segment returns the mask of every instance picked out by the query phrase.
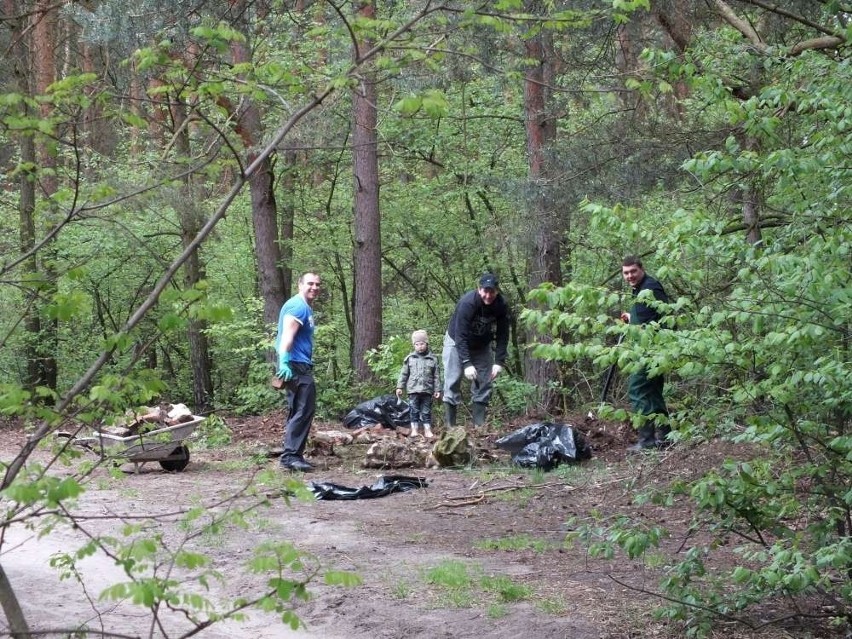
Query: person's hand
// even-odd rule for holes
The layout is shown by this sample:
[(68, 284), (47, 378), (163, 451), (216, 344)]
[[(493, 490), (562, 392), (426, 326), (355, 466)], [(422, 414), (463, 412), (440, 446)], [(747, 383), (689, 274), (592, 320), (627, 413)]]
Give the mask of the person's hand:
[(475, 366), (471, 365), (464, 369), (464, 374), (467, 379), (472, 381), (476, 379), (477, 373)]
[(397, 398), (401, 398), (401, 397), (403, 393), (403, 389), (401, 388), (397, 388), (395, 391)]
[(620, 316), (621, 320), (625, 323), (630, 323), (630, 321), (631, 317), (629, 312), (622, 312)]
[(492, 381), (493, 380), (502, 372), (503, 368), (501, 365), (496, 364), (492, 366), (490, 377)]
[(277, 376), (287, 382), (291, 380), (294, 375), (289, 363), (290, 361), (290, 352), (279, 353), (279, 358)]

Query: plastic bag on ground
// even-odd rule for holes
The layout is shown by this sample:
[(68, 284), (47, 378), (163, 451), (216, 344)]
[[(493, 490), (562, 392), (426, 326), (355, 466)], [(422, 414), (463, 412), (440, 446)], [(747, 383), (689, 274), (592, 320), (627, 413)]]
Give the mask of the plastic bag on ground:
[(410, 426), (410, 406), (407, 402), (393, 395), (383, 395), (359, 404), (344, 417), (343, 422), (346, 427), (354, 429), (379, 425), (392, 429)]
[(372, 486), (363, 486), (359, 488), (352, 488), (329, 482), (310, 482), (308, 487), (316, 496), (317, 500), (352, 500), (382, 497), (397, 492), (406, 492), (414, 489), (428, 487), (428, 479), (421, 477), (414, 477), (399, 475), (389, 475), (387, 476), (380, 476)]
[(592, 451), (582, 434), (565, 424), (548, 423), (530, 424), (494, 442), (497, 447), (512, 454), (512, 462), (520, 467), (550, 470), (565, 462), (573, 462), (592, 458)]

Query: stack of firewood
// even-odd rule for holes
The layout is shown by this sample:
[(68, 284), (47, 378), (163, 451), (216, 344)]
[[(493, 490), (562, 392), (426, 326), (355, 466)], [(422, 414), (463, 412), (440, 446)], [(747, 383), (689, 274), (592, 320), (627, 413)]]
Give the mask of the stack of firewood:
[(109, 425), (102, 426), (99, 430), (109, 434), (124, 437), (140, 434), (190, 421), (195, 418), (191, 411), (183, 404), (165, 404), (151, 407), (143, 407), (138, 410), (130, 410), (121, 418)]

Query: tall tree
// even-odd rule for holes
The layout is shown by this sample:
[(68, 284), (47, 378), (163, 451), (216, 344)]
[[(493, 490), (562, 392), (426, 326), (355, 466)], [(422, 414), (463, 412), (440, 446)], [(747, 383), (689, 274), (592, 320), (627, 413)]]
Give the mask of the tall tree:
[[(34, 219), (24, 221), (29, 227), (26, 231), (37, 242), (40, 235), (46, 238), (39, 249), (33, 251), (36, 288), (32, 289), (33, 305), (27, 323), (31, 330), (28, 363), (30, 374), (30, 384), (42, 384), (56, 390), (58, 370), (56, 356), (58, 341), (58, 320), (45, 312), (56, 291), (55, 245), (48, 229), (60, 219), (53, 198), (58, 189), (56, 148), (48, 136), (38, 134), (35, 138), (35, 151), (38, 198), (33, 202)], [(57, 21), (58, 7), (49, 0), (36, 0), (31, 16), (30, 61), (33, 80), (30, 84), (35, 94), (45, 96), (56, 78), (57, 52)], [(45, 99), (41, 104), (40, 115), (46, 120), (52, 116), (50, 103)], [(36, 215), (40, 210), (41, 216), (37, 220)]]
[[(524, 121), (531, 196), (528, 205), (532, 227), (532, 240), (528, 257), (528, 279), (530, 287), (536, 288), (545, 282), (558, 286), (562, 286), (562, 246), (568, 213), (558, 210), (549, 194), (554, 175), (548, 156), (548, 146), (555, 140), (557, 119), (550, 101), (554, 79), (555, 55), (550, 31), (536, 26), (524, 41), (526, 58), (529, 62), (524, 77)], [(554, 361), (526, 356), (525, 379), (538, 389), (540, 406), (546, 411), (555, 409), (558, 394), (554, 392), (553, 381), (557, 379), (557, 367)], [(533, 0), (526, 3), (526, 10), (534, 15), (544, 16), (540, 1)], [(529, 343), (551, 339), (530, 329)]]
[[(380, 218), (377, 128), (377, 95), (375, 73), (370, 64), (363, 64), (363, 58), (374, 45), (370, 37), (356, 37), (353, 44), (355, 64), (363, 67), (353, 92), (353, 114), (354, 238), (353, 257), (354, 279), (354, 329), (352, 353), (352, 365), (357, 381), (366, 381), (373, 375), (364, 357), (367, 351), (378, 346), (382, 339), (381, 222)], [(368, 22), (376, 19), (376, 6), (372, 0), (363, 0), (357, 4), (356, 25), (359, 20)], [(363, 31), (356, 28), (356, 34)]]
[[(274, 153), (261, 159), (258, 169), (252, 176), (249, 182), (253, 228), (255, 236), (255, 252), (260, 293), (263, 301), (263, 320), (266, 325), (272, 325), (277, 322), (279, 310), (289, 292), (288, 282), (292, 279), (291, 260), (282, 261), (282, 242), (289, 244), (292, 239), (292, 207), (283, 208), (287, 218), (279, 223), (277, 204), (275, 194)], [(235, 128), (242, 140), (245, 151), (245, 165), (251, 165), (257, 158), (265, 133), (262, 106), (250, 95), (244, 95), (238, 107), (229, 107), (234, 113)], [(248, 11), (252, 3), (245, 0), (233, 0), (231, 4), (231, 21), (244, 37), (231, 40), (231, 52), (235, 66), (252, 64), (251, 33)]]
[[(192, 242), (203, 226), (204, 218), (200, 202), (202, 190), (193, 174), (188, 174), (184, 177), (181, 197), (177, 203), (182, 246), (190, 252), (184, 267), (184, 285), (188, 291), (204, 280), (206, 275), (204, 262), (198, 247), (192, 247)], [(193, 404), (195, 412), (206, 413), (214, 408), (214, 390), (211, 371), (212, 365), (208, 339), (206, 334), (207, 324), (205, 320), (190, 316), (187, 325), (187, 340), (193, 383)], [(175, 96), (170, 102), (176, 140), (175, 147), (181, 161), (187, 161), (191, 156), (190, 127), (188, 119), (188, 107), (180, 96)]]

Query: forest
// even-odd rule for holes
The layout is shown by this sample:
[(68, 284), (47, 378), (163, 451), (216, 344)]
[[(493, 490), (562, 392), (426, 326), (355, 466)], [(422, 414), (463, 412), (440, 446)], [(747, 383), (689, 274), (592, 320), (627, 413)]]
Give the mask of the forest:
[[(13, 459), (3, 461), (1, 527), (78, 495), (87, 475), (59, 483), (32, 455), (58, 431), (117, 419), (131, 407), (182, 401), (197, 414), (260, 415), (280, 407), (281, 396), (269, 386), (277, 313), (305, 270), (322, 275), (315, 351), (319, 418), (336, 422), (359, 401), (391, 391), (414, 329), (427, 330), (437, 350), (455, 303), (487, 270), (497, 274), (513, 315), (508, 367), (495, 383), (492, 420), (553, 419), (593, 408), (608, 419), (630, 422), (630, 411), (597, 402), (607, 368), (664, 375), (676, 442), (726, 440), (761, 451), (748, 462), (728, 463), (658, 499), (688, 498), (710, 529), (741, 547), (741, 564), (715, 582), (705, 576), (701, 551), (686, 557), (667, 577), (666, 593), (682, 605), (672, 614), (698, 637), (707, 619), (771, 600), (801, 603), (835, 628), (848, 628), (852, 611), (852, 169), (852, 6), (840, 0), (225, 0), (64, 1), (2, 0), (0, 20), (0, 413), (9, 423), (24, 424), (31, 435)], [(621, 278), (621, 260), (634, 253), (671, 296), (662, 325), (642, 331), (618, 321), (632, 294)], [(595, 552), (642, 553), (655, 538), (620, 520)], [(0, 600), (15, 633), (16, 605), (0, 562)]]

